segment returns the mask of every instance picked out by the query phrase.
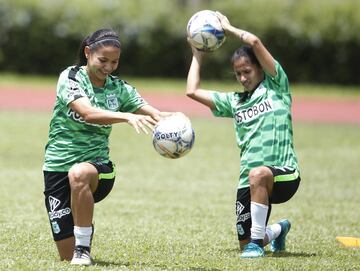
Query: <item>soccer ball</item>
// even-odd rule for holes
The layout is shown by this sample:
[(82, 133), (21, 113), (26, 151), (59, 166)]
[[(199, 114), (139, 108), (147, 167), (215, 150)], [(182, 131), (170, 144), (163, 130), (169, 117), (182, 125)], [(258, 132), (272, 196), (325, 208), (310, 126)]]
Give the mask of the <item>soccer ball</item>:
[(191, 44), (196, 48), (202, 51), (207, 51), (205, 52), (213, 51), (219, 48), (224, 42), (226, 38), (225, 33), (217, 16), (215, 12), (210, 10), (203, 10), (194, 14), (190, 19), (187, 25), (187, 35)]
[(174, 159), (179, 158), (183, 156), (189, 152), (192, 148), (194, 143), (195, 138), (195, 134), (190, 121), (183, 113), (175, 113), (171, 115), (162, 119), (158, 122), (154, 128), (153, 135), (153, 145), (156, 151), (161, 155), (165, 157)]

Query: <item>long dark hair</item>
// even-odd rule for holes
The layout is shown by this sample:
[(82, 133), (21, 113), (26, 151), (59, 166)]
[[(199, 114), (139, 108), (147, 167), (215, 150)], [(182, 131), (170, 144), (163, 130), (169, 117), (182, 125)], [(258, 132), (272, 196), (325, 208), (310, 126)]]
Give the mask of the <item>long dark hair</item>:
[(261, 66), (253, 51), (252, 47), (248, 45), (244, 45), (236, 50), (231, 58), (231, 64), (233, 65), (235, 61), (242, 57), (247, 57), (250, 61), (251, 63), (255, 64), (260, 67), (262, 67)]
[(76, 65), (80, 66), (88, 64), (87, 63), (87, 59), (84, 52), (84, 47), (89, 46), (91, 51), (98, 49), (99, 47), (106, 46), (113, 46), (121, 49), (121, 45), (118, 33), (111, 29), (100, 29), (85, 38), (82, 42), (79, 48), (78, 55), (78, 59)]

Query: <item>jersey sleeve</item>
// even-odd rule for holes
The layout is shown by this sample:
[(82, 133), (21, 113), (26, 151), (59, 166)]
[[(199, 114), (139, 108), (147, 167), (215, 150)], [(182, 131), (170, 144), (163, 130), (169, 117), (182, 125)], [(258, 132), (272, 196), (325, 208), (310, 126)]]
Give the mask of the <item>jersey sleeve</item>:
[(70, 69), (71, 70), (66, 70), (60, 75), (57, 87), (57, 94), (60, 99), (67, 105), (73, 101), (79, 98), (83, 97), (87, 97), (84, 86), (81, 82), (80, 78), (78, 78), (70, 76), (70, 74), (72, 70)]
[(126, 83), (125, 84), (122, 93), (122, 101), (121, 106), (119, 110), (123, 112), (129, 112), (131, 113), (135, 111), (143, 106), (148, 104), (141, 96), (136, 89), (136, 88)]
[(270, 78), (270, 80), (273, 84), (277, 86), (275, 89), (277, 89), (282, 92), (289, 92), (289, 84), (287, 76), (281, 65), (280, 65), (278, 61), (275, 60), (275, 65), (276, 73), (277, 73), (275, 77), (272, 76), (266, 73), (266, 76)]
[(267, 81), (268, 83), (269, 81), (269, 88), (273, 89), (274, 90), (279, 94), (280, 94), (286, 104), (291, 104), (291, 97), (289, 83), (288, 78), (285, 72), (279, 62), (275, 60), (276, 76), (274, 77), (266, 73)]
[(231, 92), (227, 93), (223, 93), (215, 91), (211, 93), (212, 99), (215, 106), (215, 109), (212, 110), (213, 115), (217, 117), (233, 117), (232, 108), (231, 104), (233, 93)]

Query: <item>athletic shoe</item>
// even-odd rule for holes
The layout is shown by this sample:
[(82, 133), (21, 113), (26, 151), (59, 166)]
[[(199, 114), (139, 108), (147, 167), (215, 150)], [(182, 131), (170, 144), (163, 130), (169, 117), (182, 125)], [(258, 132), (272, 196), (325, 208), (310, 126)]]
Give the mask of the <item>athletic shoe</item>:
[(277, 253), (275, 252), (285, 251), (285, 247), (286, 237), (291, 227), (291, 223), (286, 219), (279, 221), (278, 223), (281, 227), (281, 232), (279, 236), (274, 240), (271, 241), (270, 246), (270, 251)]
[(265, 252), (263, 247), (261, 247), (258, 245), (254, 243), (251, 242), (244, 246), (244, 248), (243, 251), (240, 256), (242, 258), (257, 258), (265, 256)]
[(75, 246), (73, 257), (71, 263), (73, 265), (85, 265), (87, 266), (92, 264), (92, 258), (91, 258), (89, 250), (87, 248), (80, 246)]

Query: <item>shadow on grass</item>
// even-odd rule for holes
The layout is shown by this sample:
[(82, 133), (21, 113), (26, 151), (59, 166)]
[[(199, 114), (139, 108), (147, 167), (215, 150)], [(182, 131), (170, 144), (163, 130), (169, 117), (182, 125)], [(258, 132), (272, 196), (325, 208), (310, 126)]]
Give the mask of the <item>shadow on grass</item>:
[(284, 251), (286, 252), (281, 252), (277, 253), (267, 252), (266, 255), (268, 257), (279, 258), (296, 257), (314, 257), (318, 255), (315, 253), (296, 252), (288, 252)]
[[(165, 270), (169, 268), (169, 266), (157, 264), (152, 265), (148, 263), (134, 262), (135, 263), (125, 262), (115, 262), (98, 260), (94, 260), (94, 265), (101, 267), (128, 267), (126, 268), (134, 267), (138, 267), (136, 268), (148, 266), (149, 267), (156, 267)], [(200, 271), (221, 271), (221, 269), (212, 268), (198, 267), (187, 266), (183, 268), (187, 270)], [(174, 265), (176, 266), (171, 266), (172, 268), (176, 267), (177, 268), (181, 268), (184, 266), (180, 266)]]
[(93, 263), (95, 265), (105, 267), (117, 266), (120, 267), (120, 266), (129, 267), (131, 266), (131, 263), (129, 262), (116, 262), (106, 261), (98, 260), (94, 260)]
[[(269, 252), (271, 251), (266, 251), (266, 257), (280, 258), (295, 257), (314, 257), (318, 255), (315, 253), (296, 252), (291, 252), (287, 251), (275, 253)], [(237, 248), (232, 248), (230, 249), (226, 249), (222, 251), (233, 253), (240, 255), (240, 250)]]

